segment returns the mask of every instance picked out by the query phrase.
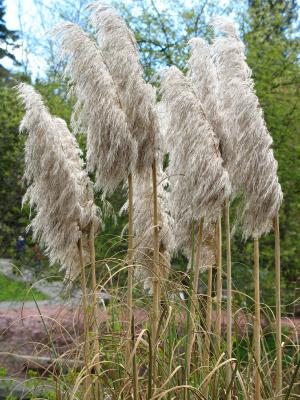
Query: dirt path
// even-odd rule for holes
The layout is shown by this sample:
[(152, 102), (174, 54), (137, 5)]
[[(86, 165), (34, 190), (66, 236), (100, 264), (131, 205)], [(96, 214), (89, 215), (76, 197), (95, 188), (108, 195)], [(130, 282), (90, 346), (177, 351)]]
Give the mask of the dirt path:
[[(15, 355), (42, 356), (53, 357), (53, 347), (60, 355), (71, 348), (78, 348), (81, 339), (83, 320), (80, 306), (81, 296), (81, 290), (73, 290), (72, 293), (66, 292), (63, 282), (58, 281), (50, 282), (45, 279), (38, 280), (34, 275), (30, 269), (22, 268), (22, 275), (15, 275), (13, 272), (13, 266), (10, 259), (0, 259), (0, 272), (11, 279), (24, 282), (46, 295), (49, 298), (45, 300), (39, 300), (37, 304), (33, 301), (8, 301), (0, 302), (0, 367), (6, 368), (10, 376), (24, 376), (26, 365), (26, 360), (20, 361)], [(99, 292), (99, 304), (103, 300), (109, 299), (109, 296)], [(99, 316), (100, 320), (105, 317), (100, 312)]]

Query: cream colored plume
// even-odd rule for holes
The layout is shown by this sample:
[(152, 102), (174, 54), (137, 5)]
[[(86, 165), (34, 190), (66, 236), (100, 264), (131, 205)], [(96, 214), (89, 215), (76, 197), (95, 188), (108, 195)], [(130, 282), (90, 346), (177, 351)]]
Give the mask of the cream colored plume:
[(218, 72), (219, 77), (222, 81), (228, 79), (230, 80), (234, 77), (245, 81), (251, 75), (251, 71), (246, 62), (245, 49), (245, 45), (240, 39), (232, 21), (226, 17), (215, 17), (212, 22), (214, 28), (216, 32), (226, 33), (226, 35), (218, 37), (213, 44), (213, 53), (217, 56)]
[[(215, 227), (213, 223), (211, 223), (205, 226), (203, 234), (203, 239), (201, 247), (201, 265), (203, 269), (216, 264), (215, 243)], [(164, 154), (169, 153), (168, 132), (170, 120), (170, 114), (168, 111), (165, 103), (161, 101), (157, 105), (157, 110), (160, 128), (160, 138), (159, 142), (161, 151), (160, 154)], [(191, 232), (191, 224), (186, 224), (185, 229), (187, 230), (184, 236), (189, 239), (184, 246), (185, 250), (186, 248), (185, 255), (190, 260), (192, 243)], [(169, 212), (167, 212), (170, 232), (174, 232), (178, 228), (175, 223)], [(169, 191), (165, 191), (164, 195), (166, 206), (169, 204), (169, 196), (173, 196), (169, 189)], [(171, 245), (176, 245), (173, 239), (170, 243), (170, 253), (176, 252), (176, 249), (171, 247)], [(169, 187), (168, 179), (165, 178), (165, 181)], [(198, 228), (198, 224), (196, 224), (195, 232)], [(189, 262), (188, 269), (191, 267)]]
[(163, 163), (163, 156), (168, 153), (169, 149), (168, 148), (168, 131), (170, 120), (169, 122), (170, 115), (166, 107), (165, 103), (160, 101), (156, 105), (156, 112), (158, 117), (159, 129), (158, 139), (159, 145), (159, 155), (161, 159), (159, 163)]
[[(19, 95), (25, 107), (26, 112), (19, 129), (28, 133), (25, 149), (25, 168), (24, 179), (29, 186), (22, 202), (29, 202), (31, 207), (35, 208), (36, 214), (29, 227), (33, 232), (33, 238), (41, 243), (50, 259), (51, 263), (59, 263), (62, 269), (66, 271), (66, 280), (73, 280), (80, 271), (77, 243), (81, 237), (86, 243), (89, 226), (93, 222), (96, 228), (99, 223), (98, 212), (93, 200), (92, 184), (83, 168), (83, 163), (80, 157), (80, 151), (74, 137), (69, 131), (64, 120), (51, 116), (41, 97), (32, 86), (22, 83), (17, 87)], [(85, 253), (85, 261), (88, 262), (88, 255)]]
[(278, 212), (282, 201), (282, 193), (277, 174), (277, 163), (274, 157), (272, 147), (272, 140), (265, 123), (263, 113), (254, 89), (254, 83), (251, 77), (251, 70), (246, 64), (244, 46), (238, 36), (232, 23), (228, 19), (218, 18), (214, 20), (214, 25), (224, 36), (217, 38), (214, 43), (213, 48), (215, 55), (224, 111), (227, 118), (225, 122), (230, 133), (230, 139), (227, 147), (231, 157), (226, 166), (229, 172), (232, 185), (236, 193), (242, 194), (243, 198), (240, 214), (240, 218), (244, 237), (259, 237), (270, 230), (273, 219)]
[(104, 62), (101, 52), (96, 45), (80, 27), (71, 23), (64, 23), (55, 28), (55, 34), (59, 38), (62, 58), (66, 56), (67, 60), (65, 75), (71, 79), (70, 86), (77, 99), (73, 116), (73, 124), (75, 131), (85, 131), (87, 135), (87, 169), (96, 174), (96, 188), (105, 192), (112, 192), (122, 181), (126, 180), (128, 175), (135, 167), (137, 156), (137, 142), (132, 136), (126, 115), (122, 109), (117, 88)]
[[(206, 271), (208, 268), (216, 266), (216, 224), (215, 220), (211, 220), (204, 225), (203, 229), (203, 233), (202, 240), (200, 244), (201, 249), (199, 266), (201, 271)], [(189, 261), (188, 260), (187, 271), (190, 271), (191, 267), (192, 256), (192, 231), (193, 227), (191, 223), (187, 223), (181, 229), (185, 238), (186, 238), (186, 242), (182, 246), (183, 252)], [(194, 222), (194, 243), (197, 243), (197, 237), (199, 230), (199, 222)]]
[(188, 74), (194, 88), (195, 92), (201, 103), (207, 118), (220, 142), (220, 147), (221, 155), (224, 161), (225, 169), (228, 162), (230, 162), (231, 153), (228, 148), (229, 133), (226, 125), (224, 122), (225, 117), (220, 96), (220, 90), (216, 67), (213, 61), (210, 47), (206, 41), (200, 38), (195, 38), (190, 41), (191, 51), (191, 55), (188, 64), (189, 69)]
[(130, 130), (138, 145), (138, 151), (137, 172), (145, 171), (150, 167), (155, 156), (155, 151), (156, 135), (158, 131), (158, 125), (157, 116), (155, 110), (155, 91), (153, 87), (145, 82), (137, 48), (137, 44), (133, 34), (127, 26), (124, 20), (119, 16), (114, 8), (100, 3), (94, 3), (89, 7), (92, 9), (91, 22), (95, 29), (100, 47), (102, 51), (107, 66), (117, 86), (122, 108), (126, 114)]
[[(216, 67), (213, 61), (210, 47), (206, 41), (200, 38), (194, 38), (189, 43), (191, 47), (191, 55), (188, 64), (188, 76), (191, 81), (196, 94), (201, 103), (207, 118), (219, 140), (219, 146), (225, 169), (230, 159), (231, 152), (229, 151), (228, 144), (229, 135), (226, 124), (224, 124), (225, 115), (224, 114), (220, 97), (220, 90)], [(202, 256), (201, 265), (205, 268), (216, 264), (216, 254), (215, 237), (216, 233), (214, 220), (204, 228), (201, 256)]]
[(184, 76), (175, 66), (161, 72), (161, 88), (162, 100), (165, 104), (169, 112), (168, 144), (170, 159), (170, 164), (167, 171), (173, 192), (170, 197), (170, 208), (176, 224), (176, 248), (181, 249), (190, 254), (191, 246), (191, 236), (193, 220), (197, 222), (203, 217), (207, 224), (220, 213), (224, 200), (230, 195), (230, 185), (228, 173), (224, 168), (219, 149), (219, 141), (207, 119), (201, 103), (196, 94), (189, 79)]
[[(144, 289), (152, 291), (153, 272), (155, 267), (154, 263), (153, 244), (153, 196), (151, 175), (149, 171), (147, 174), (138, 174), (133, 176), (133, 206), (134, 212), (133, 216), (134, 236), (134, 257), (135, 267), (134, 272), (136, 280), (143, 283)], [(160, 275), (161, 279), (167, 279), (170, 267), (171, 253), (174, 247), (173, 240), (172, 222), (168, 207), (168, 182), (161, 169), (158, 174), (158, 211), (160, 242), (159, 248), (160, 252), (160, 262), (159, 266), (161, 273)], [(128, 208), (128, 200), (122, 208), (120, 212), (122, 215)]]
[[(151, 175), (150, 173), (142, 177), (138, 175), (134, 177), (134, 196), (133, 200), (134, 206), (134, 260), (136, 264), (135, 273), (136, 279), (144, 283), (144, 288), (152, 290), (153, 272), (155, 268), (154, 262), (153, 245), (153, 197)], [(172, 236), (170, 216), (168, 212), (167, 193), (164, 187), (166, 182), (162, 177), (162, 172), (158, 177), (158, 206), (159, 228), (159, 240), (160, 262), (159, 266), (160, 270), (160, 279), (166, 279), (169, 274), (171, 254), (173, 236)]]

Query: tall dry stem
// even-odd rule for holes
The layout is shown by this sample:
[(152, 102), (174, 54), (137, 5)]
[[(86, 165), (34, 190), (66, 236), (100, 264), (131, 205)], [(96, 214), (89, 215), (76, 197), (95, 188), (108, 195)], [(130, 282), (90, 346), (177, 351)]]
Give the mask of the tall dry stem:
[(157, 173), (156, 160), (154, 160), (152, 166), (152, 174), (153, 196), (153, 236), (154, 258), (154, 269), (153, 292), (153, 313), (152, 332), (153, 354), (153, 364), (152, 368), (154, 380), (154, 384), (155, 383), (157, 371), (157, 364), (156, 355), (157, 349), (158, 331), (158, 327), (160, 315), (160, 301), (161, 289), (159, 275), (160, 277), (159, 260), (159, 236), (158, 213), (157, 183)]
[(89, 246), (91, 263), (92, 275), (92, 311), (91, 309), (92, 317), (92, 332), (93, 336), (92, 349), (93, 347), (92, 355), (95, 362), (96, 379), (95, 386), (95, 393), (96, 399), (103, 400), (103, 393), (101, 384), (100, 379), (101, 369), (100, 365), (99, 344), (99, 338), (97, 318), (98, 313), (97, 292), (97, 282), (96, 269), (95, 246), (94, 242), (95, 238), (95, 233), (94, 224), (92, 223), (90, 228), (89, 237)]
[(255, 378), (255, 400), (261, 400), (261, 380), (260, 376), (261, 362), (261, 357), (260, 334), (261, 327), (260, 318), (260, 293), (259, 270), (259, 241), (256, 237), (254, 240), (254, 287), (255, 295), (254, 293), (255, 303), (255, 308), (254, 331), (254, 344), (255, 366), (255, 370), (254, 374)]
[(279, 218), (278, 214), (274, 219), (275, 246), (275, 287), (276, 309), (276, 390), (277, 394), (281, 394), (282, 390), (282, 357), (281, 336), (282, 338), (281, 329), (281, 297), (280, 278), (281, 274), (280, 253), (280, 239)]
[[(129, 174), (128, 177), (128, 256), (127, 254), (128, 260), (128, 278), (127, 301), (127, 321), (128, 339), (131, 335), (131, 326), (133, 315), (133, 181), (132, 174)], [(128, 343), (129, 348), (128, 349), (130, 355), (130, 340)], [(128, 367), (131, 369), (131, 366)]]
[(78, 248), (79, 258), (81, 270), (81, 281), (82, 297), (84, 333), (83, 355), (84, 363), (86, 370), (87, 375), (84, 381), (84, 388), (85, 392), (84, 399), (91, 399), (91, 383), (92, 379), (91, 378), (89, 360), (90, 362), (90, 353), (89, 330), (89, 325), (88, 304), (87, 289), (86, 280), (85, 267), (83, 251), (83, 245), (81, 237), (78, 242)]
[[(208, 270), (207, 296), (206, 319), (206, 328), (205, 339), (203, 359), (203, 365), (205, 369), (205, 374), (206, 376), (209, 372), (209, 361), (210, 355), (211, 335), (212, 313), (212, 267), (209, 267)], [(209, 385), (205, 385), (204, 392), (204, 394), (207, 398), (209, 389)]]
[[(225, 207), (224, 211), (225, 213), (226, 235), (226, 253), (227, 263), (226, 267), (227, 281), (227, 333), (226, 337), (227, 349), (227, 355), (229, 359), (232, 357), (232, 275), (231, 268), (232, 270), (231, 253), (231, 242), (230, 219), (230, 207), (229, 202), (227, 199), (225, 202)], [(227, 366), (226, 377), (227, 387), (231, 381), (232, 372), (231, 365), (229, 364)]]
[(216, 348), (219, 355), (219, 351), (220, 353), (221, 339), (222, 315), (222, 229), (221, 216), (219, 216), (217, 220), (216, 229), (216, 258), (217, 264), (216, 287), (216, 321), (215, 325), (216, 343)]
[[(136, 352), (135, 352), (132, 357), (132, 371), (133, 391), (133, 400), (139, 400), (139, 396), (138, 377), (138, 370)], [(131, 347), (132, 351), (136, 351), (134, 350), (135, 344), (135, 328), (134, 315), (131, 320)]]
[(198, 304), (198, 293), (199, 279), (201, 264), (200, 266), (201, 254), (201, 246), (203, 238), (203, 224), (204, 220), (202, 217), (199, 224), (198, 237), (197, 235), (196, 246), (195, 265), (194, 269), (191, 298), (191, 303), (189, 312), (190, 314), (190, 323), (188, 327), (187, 338), (187, 353), (186, 357), (187, 361), (186, 368), (186, 383), (187, 385), (189, 380), (191, 369), (191, 365), (192, 351), (194, 340), (195, 321), (196, 313), (196, 308)]
[(91, 225), (89, 235), (89, 247), (91, 263), (92, 277), (92, 302), (93, 324), (93, 328), (97, 330), (97, 321), (96, 317), (97, 309), (97, 285), (96, 268), (95, 249), (94, 244), (95, 234), (94, 229), (94, 225), (92, 222)]

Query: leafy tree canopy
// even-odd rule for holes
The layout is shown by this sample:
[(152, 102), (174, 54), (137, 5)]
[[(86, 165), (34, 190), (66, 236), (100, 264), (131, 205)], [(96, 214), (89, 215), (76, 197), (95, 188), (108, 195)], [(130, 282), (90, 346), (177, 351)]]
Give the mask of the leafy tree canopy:
[[(6, 25), (5, 18), (6, 9), (4, 4), (4, 0), (0, 0), (0, 60), (6, 57), (10, 58), (14, 63), (18, 63), (13, 53), (14, 48), (18, 47), (17, 43), (16, 43), (19, 38), (18, 32), (13, 30), (9, 30)], [(9, 74), (0, 62), (0, 76)]]

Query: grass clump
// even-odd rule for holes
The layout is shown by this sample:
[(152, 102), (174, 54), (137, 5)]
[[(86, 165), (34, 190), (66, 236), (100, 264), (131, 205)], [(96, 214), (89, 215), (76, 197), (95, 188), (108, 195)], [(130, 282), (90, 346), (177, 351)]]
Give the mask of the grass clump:
[(46, 300), (47, 296), (37, 290), (33, 288), (29, 288), (27, 284), (23, 282), (13, 280), (5, 276), (4, 274), (0, 273), (0, 302), (5, 301), (29, 301), (33, 300), (33, 295), (38, 300)]

